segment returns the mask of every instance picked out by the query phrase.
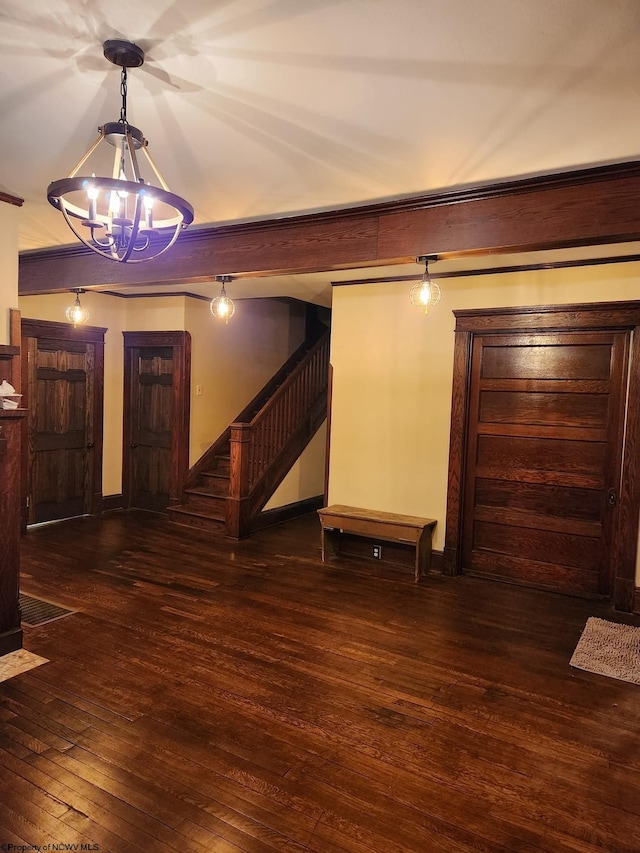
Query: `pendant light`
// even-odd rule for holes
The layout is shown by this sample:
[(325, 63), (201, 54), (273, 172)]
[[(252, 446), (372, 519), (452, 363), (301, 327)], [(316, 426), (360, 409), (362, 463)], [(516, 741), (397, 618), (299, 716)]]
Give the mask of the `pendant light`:
[(441, 297), (441, 290), (437, 283), (434, 282), (429, 275), (428, 266), (430, 260), (434, 261), (437, 260), (437, 256), (420, 256), (415, 260), (419, 263), (424, 262), (425, 266), (425, 271), (420, 281), (413, 285), (410, 291), (410, 301), (413, 306), (422, 310), (427, 315), (429, 307), (437, 305), (440, 301)]
[(233, 301), (226, 295), (225, 284), (233, 280), (231, 276), (223, 276), (216, 276), (215, 280), (222, 283), (220, 296), (213, 299), (210, 304), (210, 310), (213, 316), (221, 320), (224, 320), (226, 325), (235, 312), (235, 307)]
[(77, 288), (70, 291), (76, 294), (75, 302), (66, 309), (66, 317), (69, 322), (73, 323), (74, 328), (87, 322), (89, 318), (89, 313), (87, 309), (80, 304), (80, 294), (85, 293), (85, 290)]
[[(122, 263), (148, 261), (164, 253), (174, 244), (182, 229), (194, 220), (193, 208), (186, 200), (171, 192), (148, 152), (148, 142), (139, 129), (129, 124), (127, 116), (127, 69), (142, 66), (145, 54), (136, 44), (120, 40), (107, 40), (103, 45), (105, 59), (121, 68), (120, 92), (122, 101), (119, 121), (106, 123), (98, 129), (99, 135), (66, 178), (52, 182), (47, 189), (47, 200), (61, 212), (76, 237), (90, 249), (103, 257)], [(106, 145), (113, 146), (111, 175), (97, 176), (103, 163), (97, 164)], [(141, 163), (146, 167), (143, 175)]]

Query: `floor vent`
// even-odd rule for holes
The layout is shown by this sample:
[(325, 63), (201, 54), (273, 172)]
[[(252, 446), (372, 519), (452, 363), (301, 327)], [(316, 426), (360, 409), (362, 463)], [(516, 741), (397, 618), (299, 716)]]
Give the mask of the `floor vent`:
[(53, 603), (36, 598), (26, 594), (20, 593), (19, 598), (22, 624), (28, 627), (37, 627), (48, 623), (72, 614), (77, 611), (67, 609)]

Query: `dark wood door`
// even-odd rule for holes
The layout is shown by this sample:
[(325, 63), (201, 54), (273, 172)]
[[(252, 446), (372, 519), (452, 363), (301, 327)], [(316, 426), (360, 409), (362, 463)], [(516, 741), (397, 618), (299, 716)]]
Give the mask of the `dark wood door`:
[(169, 347), (135, 347), (132, 352), (132, 388), (133, 392), (130, 443), (131, 485), (130, 500), (132, 506), (155, 510), (163, 510), (169, 505), (170, 495), (173, 404), (173, 349)]
[(94, 454), (96, 450), (95, 398), (95, 345), (86, 341), (27, 337), (29, 421), (29, 500), (28, 521), (34, 523), (91, 513), (94, 490)]
[(179, 502), (188, 464), (190, 352), (190, 335), (186, 332), (125, 332), (124, 336), (125, 346), (124, 474), (123, 478), (125, 505), (163, 512), (170, 504)]
[(537, 334), (481, 335), (474, 338), (471, 360), (468, 431), (462, 538), (462, 569), (467, 572), (543, 588), (588, 595), (610, 595), (612, 588), (612, 534), (620, 477), (628, 344), (628, 331)]

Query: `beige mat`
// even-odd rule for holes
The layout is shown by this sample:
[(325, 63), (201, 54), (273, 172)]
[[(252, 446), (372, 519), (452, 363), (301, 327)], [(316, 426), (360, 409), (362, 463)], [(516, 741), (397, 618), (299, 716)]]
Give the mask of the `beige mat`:
[(590, 616), (570, 662), (573, 667), (633, 683), (640, 684), (640, 628), (607, 621)]
[(49, 662), (48, 659), (43, 658), (24, 649), (20, 649), (0, 657), (0, 682), (5, 681), (15, 676), (28, 671), (36, 667)]

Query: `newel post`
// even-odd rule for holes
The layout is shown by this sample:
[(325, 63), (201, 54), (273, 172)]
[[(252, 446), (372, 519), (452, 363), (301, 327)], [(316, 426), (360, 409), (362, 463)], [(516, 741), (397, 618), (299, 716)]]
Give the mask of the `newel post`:
[(236, 423), (231, 425), (230, 448), (230, 483), (227, 520), (227, 533), (231, 538), (239, 539), (249, 535), (251, 519), (249, 493), (250, 470), (252, 447), (252, 428), (250, 424)]

